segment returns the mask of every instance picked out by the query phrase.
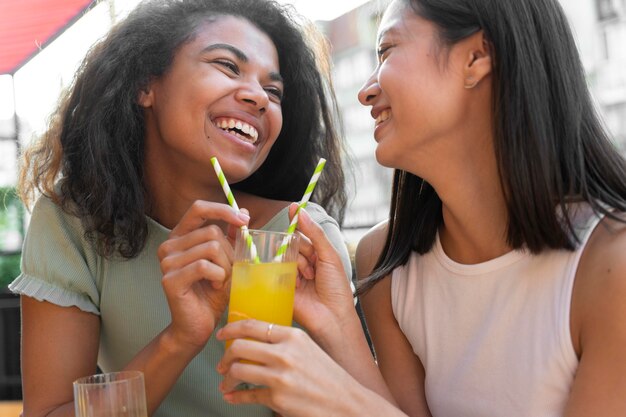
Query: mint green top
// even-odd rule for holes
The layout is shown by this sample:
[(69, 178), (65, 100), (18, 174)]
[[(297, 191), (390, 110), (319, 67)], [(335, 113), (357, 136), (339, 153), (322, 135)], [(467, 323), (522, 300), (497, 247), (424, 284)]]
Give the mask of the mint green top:
[[(98, 366), (105, 372), (120, 370), (144, 347), (171, 322), (171, 316), (161, 284), (162, 275), (157, 254), (157, 247), (167, 239), (170, 230), (148, 218), (148, 237), (145, 247), (137, 257), (129, 260), (118, 257), (107, 259), (99, 256), (84, 236), (84, 230), (79, 219), (66, 213), (46, 197), (39, 199), (34, 208), (22, 254), (22, 273), (8, 287), (14, 292), (61, 306), (76, 306), (80, 309), (100, 316), (101, 326)], [(215, 369), (225, 347), (212, 336), (205, 348), (191, 361), (155, 414), (156, 417), (234, 416), (249, 417), (272, 416), (271, 410), (258, 406), (234, 406), (224, 402), (217, 386), (222, 379)], [(351, 277), (349, 256), (337, 223), (320, 206), (310, 203), (307, 208), (313, 219), (319, 223), (341, 255), (347, 274)], [(287, 209), (283, 209), (262, 229), (284, 231), (288, 226)], [(218, 327), (225, 325), (225, 313)]]

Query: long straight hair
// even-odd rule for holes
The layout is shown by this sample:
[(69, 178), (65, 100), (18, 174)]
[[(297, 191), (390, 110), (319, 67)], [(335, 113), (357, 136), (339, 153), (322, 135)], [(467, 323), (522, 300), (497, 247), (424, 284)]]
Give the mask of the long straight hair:
[[(522, 0), (508, 1), (486, 0), (405, 0), (408, 6), (419, 16), (434, 23), (438, 29), (443, 46), (448, 47), (477, 32), (483, 30), (493, 49), (493, 102), (495, 154), (508, 212), (507, 242), (514, 250), (523, 248), (535, 254), (547, 249), (574, 249), (578, 242), (567, 205), (574, 201), (586, 201), (598, 213), (617, 219), (609, 208), (626, 211), (626, 163), (612, 143), (594, 107), (586, 84), (584, 72), (567, 19), (557, 0)], [(359, 293), (365, 292), (399, 266), (406, 264), (412, 251), (423, 254), (431, 250), (443, 220), (441, 200), (433, 188), (421, 178), (404, 171), (395, 170), (387, 236), (384, 248), (373, 272), (360, 286)]]

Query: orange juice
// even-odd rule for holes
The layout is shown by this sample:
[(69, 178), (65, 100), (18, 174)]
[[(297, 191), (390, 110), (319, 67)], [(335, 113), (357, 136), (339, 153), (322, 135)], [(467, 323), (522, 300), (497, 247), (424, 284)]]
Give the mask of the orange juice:
[[(286, 326), (292, 326), (293, 308), (297, 268), (297, 262), (279, 262), (255, 263), (238, 261), (234, 263), (233, 267), (228, 318), (228, 323), (251, 318)], [(230, 340), (226, 344), (227, 349), (230, 345)]]

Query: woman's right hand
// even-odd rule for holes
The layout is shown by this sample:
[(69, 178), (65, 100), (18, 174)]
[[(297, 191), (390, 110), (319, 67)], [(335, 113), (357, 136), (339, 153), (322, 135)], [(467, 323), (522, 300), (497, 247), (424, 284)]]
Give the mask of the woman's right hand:
[[(235, 229), (248, 223), (250, 217), (224, 204), (198, 200), (190, 207), (170, 234), (168, 239), (159, 246), (158, 255), (163, 276), (162, 283), (172, 317), (172, 321), (168, 329), (177, 343), (199, 350), (204, 347), (226, 307), (228, 300), (228, 281), (231, 275), (234, 251), (232, 242)], [(228, 226), (228, 237), (217, 224), (224, 221)]]
[[(380, 394), (387, 391), (365, 343), (363, 348), (352, 344), (355, 349), (346, 353), (354, 359), (354, 365), (360, 369), (356, 374), (364, 380), (359, 381), (325, 352), (302, 330), (254, 320), (243, 320), (228, 324), (217, 332), (218, 340), (234, 340), (218, 364), (218, 370), (225, 378), (220, 387), (226, 401), (232, 404), (262, 404), (286, 417), (341, 416), (370, 416), (407, 417)], [(254, 388), (246, 390), (234, 389), (240, 380), (255, 384)]]
[[(308, 331), (316, 341), (326, 347), (325, 342), (329, 333), (342, 333), (345, 326), (357, 323), (360, 330), (360, 325), (354, 307), (352, 291), (345, 273), (340, 257), (320, 226), (302, 209), (299, 214), (298, 229), (303, 236), (300, 243), (300, 253), (299, 268), (300, 274), (294, 302), (294, 319)], [(298, 205), (294, 204), (290, 207), (290, 213), (292, 217)], [(332, 329), (332, 324), (339, 327)]]

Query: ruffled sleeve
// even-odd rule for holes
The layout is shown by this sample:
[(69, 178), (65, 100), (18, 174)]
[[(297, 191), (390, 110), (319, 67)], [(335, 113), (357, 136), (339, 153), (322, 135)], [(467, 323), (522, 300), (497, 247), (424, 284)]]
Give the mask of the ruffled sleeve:
[(47, 301), (63, 307), (75, 306), (84, 311), (99, 315), (100, 294), (98, 289), (97, 274), (99, 259), (92, 245), (84, 236), (84, 230), (79, 219), (66, 213), (48, 198), (42, 196), (35, 205), (23, 246), (21, 265), (21, 274), (9, 285), (9, 289), (15, 293), (31, 297), (41, 301)]

